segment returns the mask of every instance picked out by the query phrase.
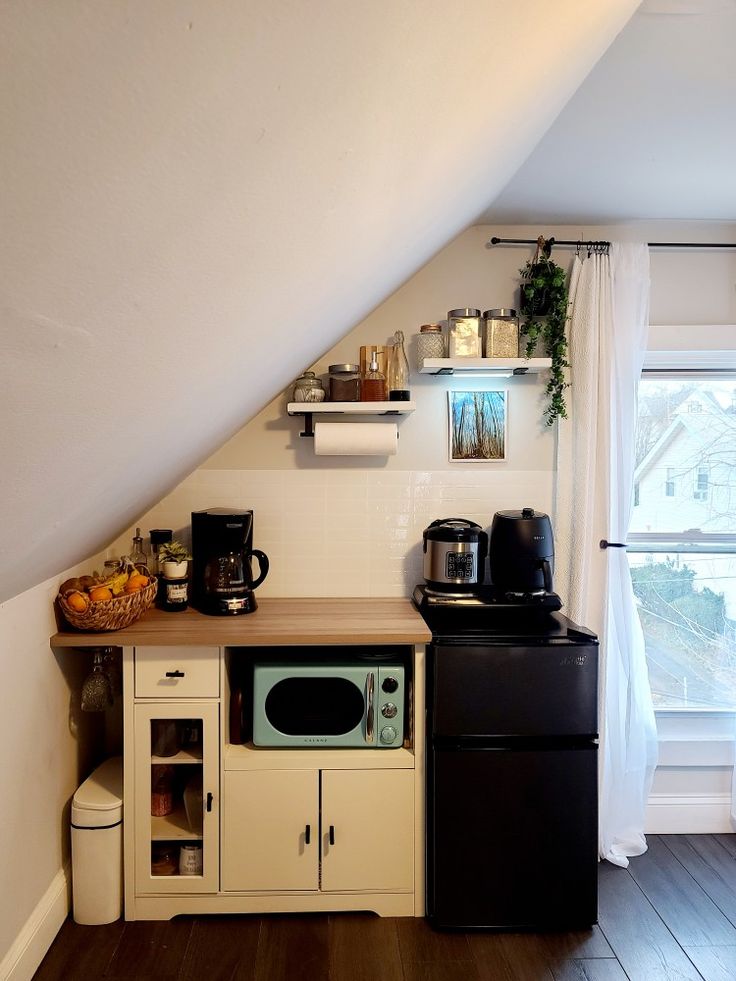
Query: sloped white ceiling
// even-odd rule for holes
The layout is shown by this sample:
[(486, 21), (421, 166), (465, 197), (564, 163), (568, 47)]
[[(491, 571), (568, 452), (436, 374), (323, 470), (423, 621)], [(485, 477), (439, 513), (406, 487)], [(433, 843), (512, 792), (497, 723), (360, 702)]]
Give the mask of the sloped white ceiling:
[(2, 162), (2, 315), (0, 463), (0, 600), (73, 565), (105, 544), (184, 476), (483, 210), (516, 169), (636, 7), (638, 0), (556, 0), (464, 0), (460, 5), (432, 0), (319, 0), (164, 0), (101, 4), (93, 0), (32, 4), (10, 0), (0, 12)]

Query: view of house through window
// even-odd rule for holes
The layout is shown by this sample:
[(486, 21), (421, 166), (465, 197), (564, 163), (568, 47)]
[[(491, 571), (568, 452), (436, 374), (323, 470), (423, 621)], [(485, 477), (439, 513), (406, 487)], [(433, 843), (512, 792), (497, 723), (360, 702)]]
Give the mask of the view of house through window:
[(693, 707), (730, 708), (736, 706), (736, 373), (719, 375), (671, 372), (666, 375), (644, 372), (640, 386), (633, 516), (628, 550), (634, 589), (645, 637), (649, 674), (655, 707)]

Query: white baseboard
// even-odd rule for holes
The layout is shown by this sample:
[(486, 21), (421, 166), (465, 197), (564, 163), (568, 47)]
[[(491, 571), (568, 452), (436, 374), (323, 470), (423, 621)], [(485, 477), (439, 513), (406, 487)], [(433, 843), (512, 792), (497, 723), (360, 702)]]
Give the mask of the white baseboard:
[(65, 865), (57, 872), (48, 888), (19, 933), (16, 939), (0, 964), (0, 981), (31, 981), (33, 976), (69, 913), (71, 906), (71, 879), (69, 866)]
[(732, 833), (734, 829), (731, 823), (731, 794), (703, 796), (679, 796), (664, 794), (650, 794), (645, 819), (645, 833), (656, 834), (699, 834)]

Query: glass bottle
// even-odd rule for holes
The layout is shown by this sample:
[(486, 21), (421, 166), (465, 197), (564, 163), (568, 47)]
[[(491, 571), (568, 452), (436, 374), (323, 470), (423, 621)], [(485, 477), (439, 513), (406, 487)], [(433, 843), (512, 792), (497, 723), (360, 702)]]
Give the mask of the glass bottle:
[(173, 540), (173, 531), (170, 529), (151, 529), (149, 533), (151, 548), (150, 570), (152, 574), (158, 575), (162, 572), (158, 559), (158, 555), (162, 545)]
[(148, 560), (143, 547), (143, 539), (141, 535), (141, 531), (138, 526), (132, 541), (132, 545), (130, 554), (130, 558), (134, 566), (142, 573), (148, 574)]
[(362, 381), (362, 401), (387, 401), (387, 387), (385, 375), (379, 369), (377, 358), (377, 353), (375, 350), (371, 352), (371, 359)]
[(394, 337), (394, 343), (391, 349), (389, 363), (389, 401), (406, 401), (410, 400), (409, 379), (409, 366), (404, 346), (404, 335), (402, 331), (396, 331)]

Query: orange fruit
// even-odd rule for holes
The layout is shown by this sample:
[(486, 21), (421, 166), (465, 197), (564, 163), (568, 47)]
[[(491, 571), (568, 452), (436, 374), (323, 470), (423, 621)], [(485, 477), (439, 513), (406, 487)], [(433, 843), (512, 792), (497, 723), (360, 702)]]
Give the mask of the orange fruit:
[(88, 599), (84, 594), (78, 591), (74, 591), (69, 593), (65, 598), (68, 605), (72, 610), (79, 612), (84, 612), (88, 607)]
[(89, 591), (90, 598), (92, 602), (102, 602), (111, 600), (113, 597), (112, 591), (108, 587), (102, 586), (98, 586)]
[(133, 590), (136, 591), (143, 588), (149, 584), (149, 577), (139, 573), (133, 573), (130, 577), (126, 585), (126, 592), (128, 586), (132, 586)]
[(133, 577), (124, 586), (123, 592), (126, 594), (132, 594), (140, 591), (144, 587), (140, 580)]

